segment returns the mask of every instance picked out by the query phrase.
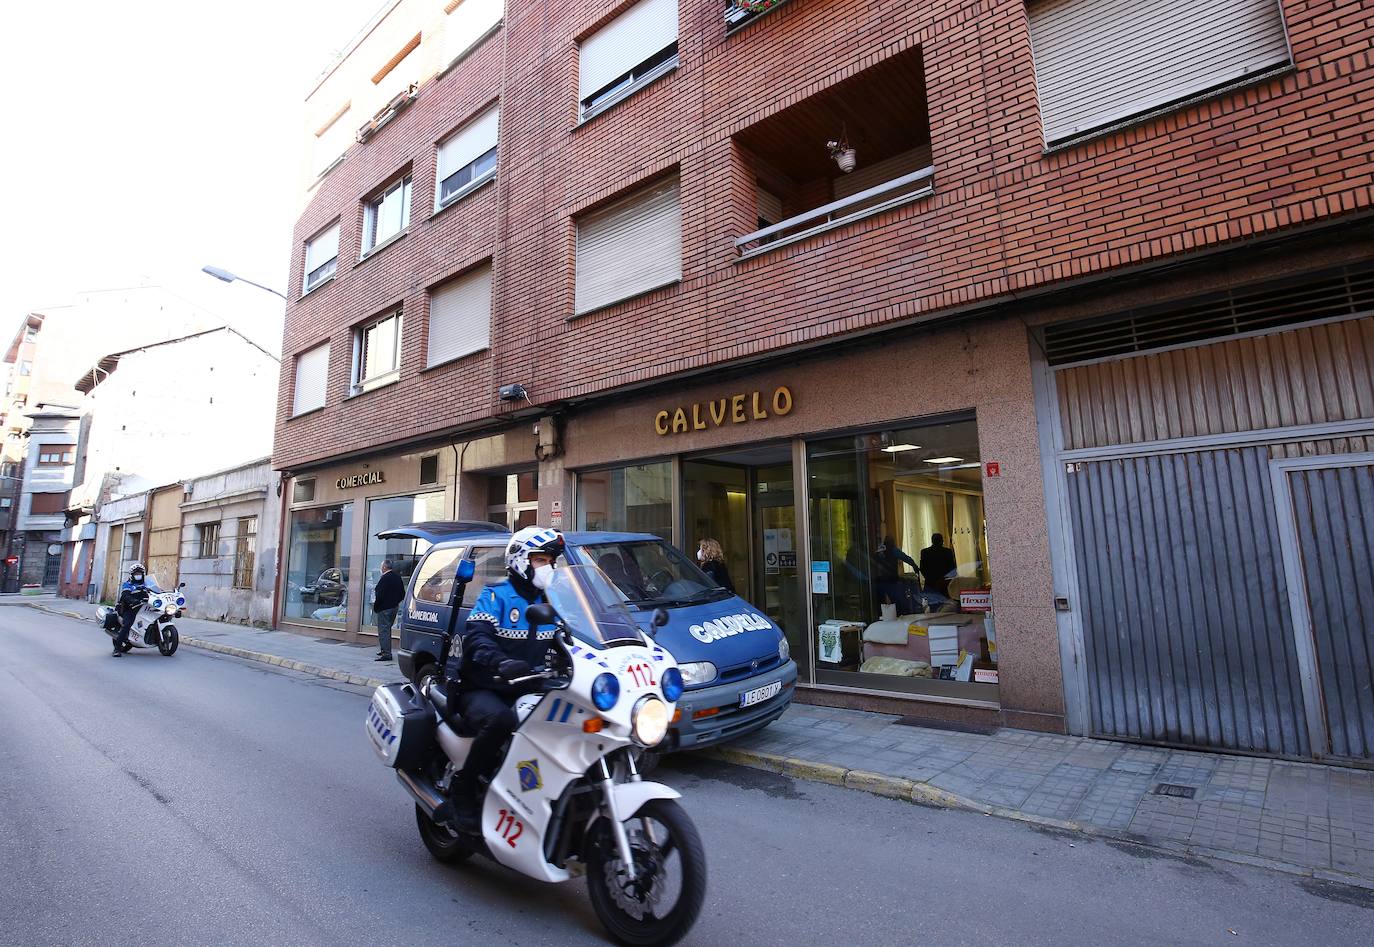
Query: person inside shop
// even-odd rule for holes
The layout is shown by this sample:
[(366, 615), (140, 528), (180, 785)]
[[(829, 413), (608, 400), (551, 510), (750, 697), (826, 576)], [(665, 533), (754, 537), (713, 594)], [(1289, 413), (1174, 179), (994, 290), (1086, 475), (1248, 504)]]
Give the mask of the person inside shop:
[(509, 682), (529, 675), (534, 667), (541, 664), (556, 632), (553, 625), (531, 629), (525, 614), (531, 605), (545, 601), (544, 591), (551, 584), (556, 561), (566, 548), (560, 530), (527, 526), (514, 535), (506, 548), (507, 579), (482, 589), (472, 608), (463, 633), (461, 661), (456, 683), (452, 674), (448, 675), (450, 697), (475, 736), (467, 759), (451, 785), (455, 817), (461, 828), (477, 832), (480, 814), (479, 777), (489, 775), (500, 760), (501, 747), (519, 723), (512, 704), (525, 689)]
[(906, 562), (914, 572), (919, 569), (917, 562), (900, 548), (891, 535), (886, 534), (874, 552), (874, 576), (879, 603), (892, 603), (896, 605), (898, 614), (910, 614), (915, 611), (915, 599), (919, 592), (919, 586), (914, 582), (901, 578), (901, 563)]
[(160, 591), (155, 582), (147, 583), (145, 567), (137, 562), (131, 566), (128, 580), (122, 584), (116, 606), (116, 611), (121, 623), (120, 629), (113, 641), (113, 657), (121, 657), (128, 648), (129, 636), (136, 617), (150, 593)]
[(957, 564), (954, 551), (944, 545), (944, 536), (938, 532), (931, 535), (931, 545), (921, 550), (919, 569), (924, 579), (927, 592), (937, 594), (942, 598), (948, 598), (949, 580), (957, 575)]
[(734, 594), (735, 588), (729, 574), (722, 547), (718, 541), (712, 538), (705, 538), (700, 541), (697, 555), (698, 563), (702, 569), (712, 580), (718, 586)]
[(380, 566), (381, 573), (374, 590), (373, 613), (378, 631), (379, 650), (375, 661), (392, 661), (392, 640), (391, 631), (400, 603), (405, 599), (405, 586), (398, 573), (393, 570), (391, 560), (383, 559)]

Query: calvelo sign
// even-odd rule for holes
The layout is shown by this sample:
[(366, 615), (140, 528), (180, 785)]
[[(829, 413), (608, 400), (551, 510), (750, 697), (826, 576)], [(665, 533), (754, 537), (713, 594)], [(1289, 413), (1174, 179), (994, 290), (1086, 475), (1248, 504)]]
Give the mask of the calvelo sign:
[(752, 422), (761, 422), (773, 417), (782, 417), (791, 413), (795, 404), (792, 391), (786, 386), (779, 386), (771, 392), (757, 390), (732, 394), (708, 401), (659, 410), (654, 417), (655, 432), (660, 436), (675, 435)]
[(336, 486), (340, 489), (350, 489), (370, 485), (385, 483), (384, 471), (379, 469), (341, 477), (337, 479)]

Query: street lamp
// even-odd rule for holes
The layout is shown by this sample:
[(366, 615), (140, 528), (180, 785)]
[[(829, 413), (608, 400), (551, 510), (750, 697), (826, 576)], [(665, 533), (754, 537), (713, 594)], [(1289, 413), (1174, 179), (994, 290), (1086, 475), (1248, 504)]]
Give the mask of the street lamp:
[(244, 278), (226, 270), (215, 266), (206, 265), (202, 267), (202, 272), (227, 283), (231, 283), (237, 280), (274, 294), (286, 301), (287, 297), (283, 293), (271, 288)]

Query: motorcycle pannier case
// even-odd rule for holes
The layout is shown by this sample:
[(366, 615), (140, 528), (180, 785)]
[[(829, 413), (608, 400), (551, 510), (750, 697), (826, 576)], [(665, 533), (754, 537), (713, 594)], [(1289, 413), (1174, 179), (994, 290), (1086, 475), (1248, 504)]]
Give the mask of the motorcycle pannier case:
[(379, 686), (374, 693), (367, 715), (366, 728), (374, 750), (385, 765), (396, 768), (409, 769), (417, 767), (432, 750), (436, 736), (436, 715), (432, 706), (418, 693), (418, 689), (409, 682)]

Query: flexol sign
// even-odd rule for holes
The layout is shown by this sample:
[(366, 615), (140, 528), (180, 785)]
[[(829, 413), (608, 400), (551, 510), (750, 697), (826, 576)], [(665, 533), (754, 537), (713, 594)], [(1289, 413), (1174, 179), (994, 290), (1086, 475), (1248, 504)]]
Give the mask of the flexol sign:
[(794, 406), (793, 394), (787, 386), (779, 386), (770, 394), (757, 390), (747, 393), (740, 393), (707, 402), (661, 410), (656, 414), (654, 422), (656, 432), (659, 436), (676, 435), (715, 427), (761, 421), (790, 414)]

